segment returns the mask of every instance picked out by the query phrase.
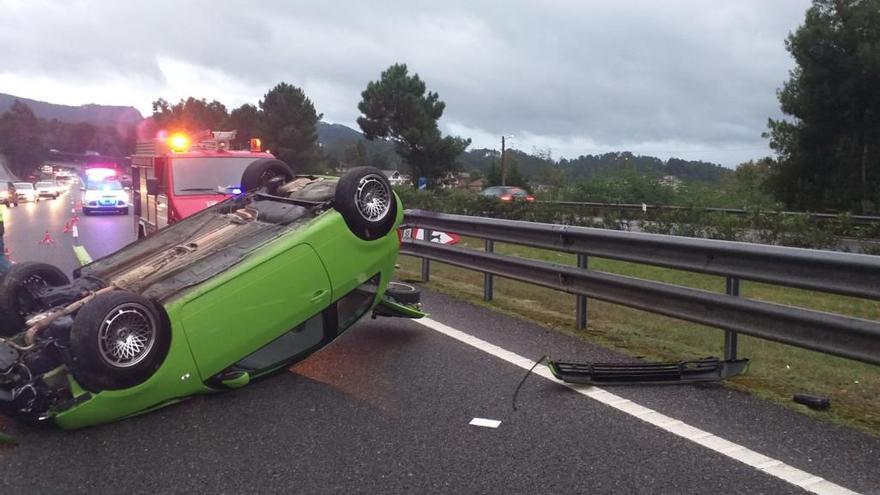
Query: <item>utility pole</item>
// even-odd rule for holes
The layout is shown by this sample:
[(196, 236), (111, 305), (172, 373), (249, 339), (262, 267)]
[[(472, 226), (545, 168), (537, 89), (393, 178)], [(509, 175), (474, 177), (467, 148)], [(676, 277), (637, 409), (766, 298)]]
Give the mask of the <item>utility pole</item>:
[(501, 185), (504, 186), (506, 185), (506, 179), (505, 156), (505, 137), (506, 136), (502, 135), (501, 140)]

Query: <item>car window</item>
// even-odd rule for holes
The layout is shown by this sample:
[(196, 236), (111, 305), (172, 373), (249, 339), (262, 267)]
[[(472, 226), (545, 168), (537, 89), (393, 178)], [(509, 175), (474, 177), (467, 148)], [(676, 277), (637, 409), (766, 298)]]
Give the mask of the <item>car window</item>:
[(34, 188), (33, 184), (29, 183), (15, 183), (15, 187), (18, 189), (34, 189)]
[(337, 304), (339, 326), (340, 332), (346, 329), (353, 324), (369, 310), (375, 298), (377, 292), (379, 280), (378, 274), (339, 300)]
[(36, 185), (37, 188), (53, 187), (54, 185), (53, 183), (47, 182), (38, 182)]
[(174, 195), (201, 195), (214, 192), (229, 192), (233, 189), (240, 188), (241, 178), (244, 171), (255, 159), (254, 157), (177, 157), (172, 160), (172, 170), (174, 191)]
[(311, 350), (321, 343), (324, 338), (324, 320), (322, 314), (318, 314), (245, 358), (237, 363), (236, 367), (248, 370), (264, 370), (284, 363)]

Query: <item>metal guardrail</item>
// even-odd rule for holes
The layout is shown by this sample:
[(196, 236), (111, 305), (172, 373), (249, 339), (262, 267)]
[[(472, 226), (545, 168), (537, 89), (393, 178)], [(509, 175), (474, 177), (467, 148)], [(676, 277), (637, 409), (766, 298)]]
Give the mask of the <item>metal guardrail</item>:
[[(700, 208), (670, 205), (659, 205), (636, 203), (607, 203), (563, 201), (549, 201), (539, 200), (538, 203), (599, 210), (635, 211), (645, 213), (657, 211), (681, 211), (696, 210), (742, 216), (753, 214), (752, 210), (732, 208), (714, 208), (710, 207)], [(764, 214), (790, 216), (806, 216), (809, 220), (828, 221), (839, 221), (844, 218), (842, 214), (786, 211), (761, 210)], [(847, 219), (856, 224), (871, 224), (880, 223), (880, 216), (854, 215), (847, 215)]]
[[(586, 327), (587, 298), (593, 298), (725, 330), (725, 359), (735, 359), (738, 333), (880, 365), (880, 322), (738, 297), (740, 279), (871, 299), (880, 301), (880, 257), (843, 253), (609, 230), (445, 214), (407, 209), (404, 222), (406, 226), (486, 239), (485, 252), (416, 240), (404, 240), (400, 253), (423, 258), (422, 278), (429, 279), (431, 260), (485, 273), (484, 296), (489, 301), (493, 296), (493, 276), (500, 276), (578, 295), (577, 324), (581, 329)], [(727, 277), (727, 293), (723, 294), (642, 279), (588, 270), (588, 256), (595, 256)], [(578, 254), (578, 267), (493, 253), (495, 241)]]

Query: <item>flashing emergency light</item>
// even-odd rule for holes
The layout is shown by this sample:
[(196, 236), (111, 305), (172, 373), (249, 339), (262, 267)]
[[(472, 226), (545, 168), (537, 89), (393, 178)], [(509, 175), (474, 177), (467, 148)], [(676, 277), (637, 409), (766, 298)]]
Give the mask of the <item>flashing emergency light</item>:
[(190, 138), (186, 134), (180, 133), (174, 133), (168, 140), (168, 144), (172, 151), (177, 152), (184, 152), (188, 151), (190, 144)]
[(87, 178), (98, 181), (117, 175), (115, 169), (107, 168), (90, 168), (85, 171)]
[(260, 152), (261, 150), (262, 142), (261, 144), (261, 139), (257, 138), (251, 138), (250, 141), (250, 151), (253, 152)]
[(232, 191), (233, 194), (236, 195), (243, 193), (241, 192), (243, 191), (239, 188), (233, 188)]

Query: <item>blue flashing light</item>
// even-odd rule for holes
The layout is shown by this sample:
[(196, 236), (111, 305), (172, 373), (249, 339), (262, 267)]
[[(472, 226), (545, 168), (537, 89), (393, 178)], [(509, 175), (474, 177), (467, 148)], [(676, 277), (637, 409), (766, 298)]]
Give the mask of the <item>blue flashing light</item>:
[(233, 188), (232, 191), (233, 194), (237, 195), (242, 193), (242, 190), (239, 188)]

